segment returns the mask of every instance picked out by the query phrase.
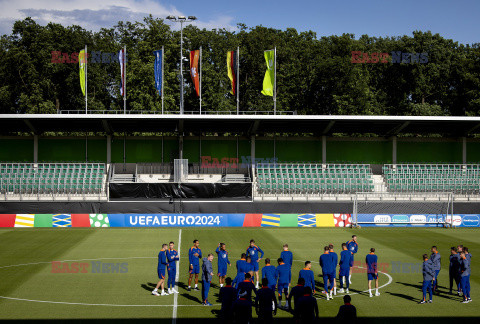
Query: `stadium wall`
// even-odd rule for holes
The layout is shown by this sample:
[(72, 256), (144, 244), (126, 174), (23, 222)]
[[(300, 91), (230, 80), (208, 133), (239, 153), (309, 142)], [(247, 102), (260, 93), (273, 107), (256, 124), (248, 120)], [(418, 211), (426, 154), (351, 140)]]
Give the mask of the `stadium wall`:
[[(352, 214), (324, 214), (0, 214), (0, 227), (42, 228), (47, 227), (348, 227), (352, 226)], [(390, 215), (358, 214), (358, 223), (363, 226), (386, 227), (443, 227), (445, 221), (452, 224), (452, 218), (438, 215)], [(479, 227), (480, 214), (463, 215), (455, 214), (453, 218), (453, 225), (457, 227)]]
[[(112, 137), (111, 148), (111, 163), (137, 163), (172, 162), (179, 155), (179, 142), (177, 137), (148, 136), (129, 136), (125, 137)], [(372, 137), (327, 137), (325, 162), (338, 163), (358, 163), (381, 164), (392, 163), (393, 151), (392, 139)], [(107, 162), (107, 137), (65, 137), (39, 136), (38, 153), (39, 162), (59, 162), (74, 161)], [(397, 163), (463, 163), (462, 149), (462, 138), (417, 138), (399, 137), (397, 141)], [(322, 139), (318, 137), (256, 137), (256, 158), (271, 160), (275, 157), (278, 162), (296, 162), (301, 161), (322, 162)], [(200, 156), (209, 156), (220, 160), (225, 157), (237, 157), (241, 163), (243, 157), (249, 157), (251, 145), (247, 137), (238, 137), (238, 154), (237, 150), (237, 137), (209, 136), (185, 136), (184, 141), (184, 157), (194, 163), (201, 162)], [(32, 136), (11, 137), (0, 137), (0, 162), (30, 162), (34, 160), (34, 140)], [(480, 139), (466, 139), (467, 163), (480, 163)]]

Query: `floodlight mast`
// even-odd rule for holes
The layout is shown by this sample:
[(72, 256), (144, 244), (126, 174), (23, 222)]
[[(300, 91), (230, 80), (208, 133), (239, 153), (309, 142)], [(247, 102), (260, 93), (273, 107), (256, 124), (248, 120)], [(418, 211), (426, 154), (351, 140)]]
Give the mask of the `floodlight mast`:
[(184, 89), (183, 68), (183, 23), (186, 23), (191, 22), (197, 20), (197, 16), (188, 16), (188, 18), (184, 16), (178, 16), (176, 17), (172, 15), (170, 15), (165, 18), (173, 22), (179, 22), (181, 26), (181, 30), (180, 45), (181, 45), (180, 52), (180, 114), (183, 115), (184, 113)]

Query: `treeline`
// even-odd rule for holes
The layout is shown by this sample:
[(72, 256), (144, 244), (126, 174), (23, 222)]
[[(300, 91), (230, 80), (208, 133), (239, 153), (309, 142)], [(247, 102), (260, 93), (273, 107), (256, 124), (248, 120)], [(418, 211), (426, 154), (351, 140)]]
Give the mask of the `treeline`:
[[(351, 34), (318, 38), (312, 31), (298, 33), (295, 29), (280, 30), (259, 26), (251, 28), (239, 23), (237, 31), (199, 29), (193, 26), (184, 27), (184, 56), (188, 57), (188, 51), (203, 47), (202, 87), (203, 99), (202, 110), (215, 111), (236, 111), (236, 100), (230, 93), (230, 82), (227, 75), (226, 52), (240, 47), (240, 110), (257, 111), (273, 111), (272, 97), (261, 95), (262, 83), (266, 67), (263, 51), (277, 46), (277, 109), (281, 111), (295, 111), (299, 114), (410, 115), (480, 115), (480, 44), (464, 45), (430, 32), (414, 32), (412, 36), (376, 38), (364, 35), (357, 39)], [(172, 29), (165, 21), (149, 16), (142, 22), (119, 22), (115, 27), (94, 32), (86, 30), (79, 26), (63, 26), (52, 22), (43, 27), (30, 18), (15, 22), (11, 33), (0, 38), (0, 113), (54, 113), (60, 110), (84, 110), (84, 99), (80, 87), (78, 63), (52, 63), (52, 51), (73, 54), (88, 46), (88, 52), (97, 51), (113, 54), (126, 44), (128, 56), (127, 69), (127, 110), (161, 110), (161, 98), (155, 90), (153, 68), (153, 51), (165, 46), (165, 111), (179, 111), (179, 68), (180, 32)], [(123, 100), (120, 96), (120, 71), (118, 63), (90, 63), (88, 67), (88, 110), (123, 110)], [(200, 107), (192, 89), (187, 60), (184, 64), (185, 94), (185, 111), (197, 111)], [(415, 54), (405, 63), (399, 63), (399, 52)], [(358, 53), (368, 53), (370, 63), (351, 63), (367, 56)], [(385, 64), (385, 54), (389, 54)]]

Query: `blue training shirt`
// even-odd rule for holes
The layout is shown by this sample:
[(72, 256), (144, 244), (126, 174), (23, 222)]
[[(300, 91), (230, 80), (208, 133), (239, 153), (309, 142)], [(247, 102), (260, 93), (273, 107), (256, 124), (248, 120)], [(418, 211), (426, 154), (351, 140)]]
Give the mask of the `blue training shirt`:
[(179, 260), (178, 252), (174, 249), (172, 250), (168, 249), (166, 252), (167, 262), (168, 260), (168, 265), (169, 269), (176, 269), (176, 261), (180, 261)]
[(217, 265), (218, 263), (218, 268), (226, 268), (229, 263), (230, 265), (230, 262), (228, 258), (228, 253), (226, 250), (222, 250), (218, 247), (217, 246), (216, 252), (218, 256), (218, 258)]
[(284, 263), (282, 263), (276, 267), (276, 275), (278, 279), (278, 284), (289, 284), (291, 281), (291, 274), (290, 267)]
[(346, 241), (347, 248), (352, 254), (356, 254), (358, 251), (358, 243), (354, 242), (356, 241), (351, 240), (347, 242)]
[(335, 272), (334, 260), (330, 254), (331, 253), (326, 252), (320, 256), (319, 262), (321, 267), (322, 267), (322, 273), (325, 274), (331, 274)]
[(366, 256), (367, 272), (368, 273), (372, 274), (376, 274), (378, 271), (377, 263), (378, 261), (378, 256), (371, 252)]
[(303, 268), (305, 269), (300, 270), (299, 274), (299, 278), (304, 278), (305, 282), (305, 287), (309, 287), (313, 290), (311, 291), (315, 291), (315, 287), (314, 274), (312, 270), (307, 268)]
[[(199, 261), (202, 257), (202, 253), (200, 248), (195, 248), (197, 247), (192, 246), (189, 251), (189, 260), (190, 264), (195, 265), (200, 265), (200, 263)], [(198, 257), (194, 256), (195, 253), (198, 253), (199, 255)]]
[(244, 276), (247, 271), (246, 272), (247, 264), (247, 263), (245, 259), (241, 259), (236, 261), (237, 275), (237, 276), (240, 275)]
[(340, 254), (340, 269), (347, 270), (345, 269), (349, 269), (350, 265), (350, 261), (352, 256), (351, 252), (347, 250), (343, 250)]
[(293, 255), (291, 251), (282, 251), (280, 256), (283, 260), (283, 262), (289, 266), (291, 268), (293, 264)]
[(262, 268), (262, 279), (265, 278), (267, 278), (269, 286), (276, 285), (277, 279), (277, 274), (275, 266), (271, 265), (267, 265)]
[(158, 269), (162, 269), (163, 270), (167, 267), (168, 263), (168, 261), (166, 256), (166, 252), (162, 250), (162, 251), (159, 252), (158, 257)]
[(261, 258), (263, 258), (264, 254), (264, 252), (257, 246), (255, 245), (252, 247), (249, 246), (246, 251), (246, 254), (250, 256), (252, 261), (253, 262), (257, 262), (259, 258), (258, 254), (261, 253), (260, 259)]

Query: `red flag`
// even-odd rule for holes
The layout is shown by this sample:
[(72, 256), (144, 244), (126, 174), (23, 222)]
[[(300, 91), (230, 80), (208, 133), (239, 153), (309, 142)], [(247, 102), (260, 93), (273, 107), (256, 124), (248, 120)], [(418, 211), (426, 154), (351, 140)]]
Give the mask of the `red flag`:
[(195, 51), (190, 51), (190, 71), (192, 80), (194, 84), (196, 93), (199, 98), (199, 72), (198, 68), (199, 56), (199, 50), (193, 50)]

